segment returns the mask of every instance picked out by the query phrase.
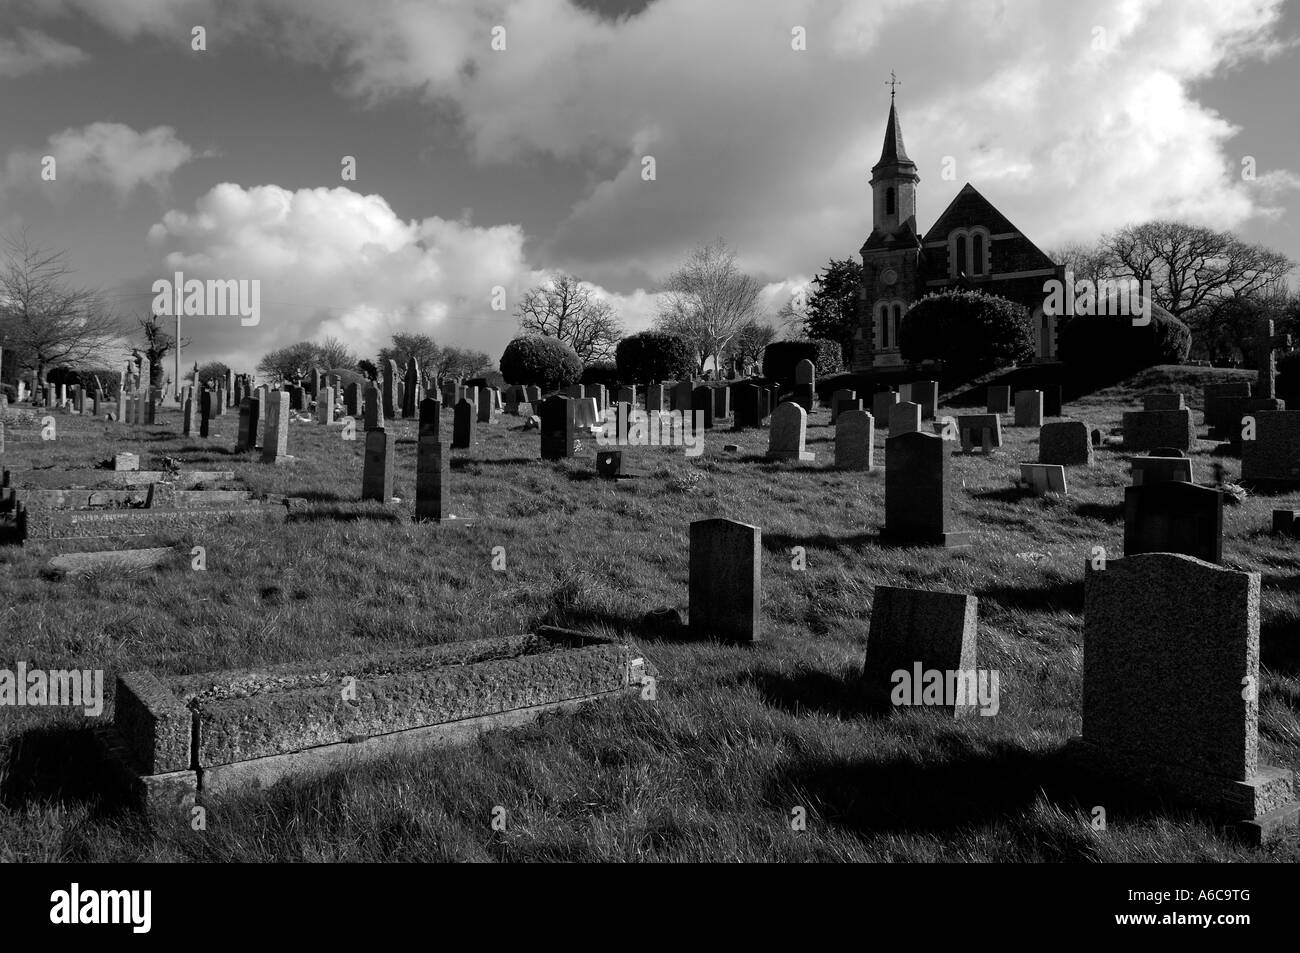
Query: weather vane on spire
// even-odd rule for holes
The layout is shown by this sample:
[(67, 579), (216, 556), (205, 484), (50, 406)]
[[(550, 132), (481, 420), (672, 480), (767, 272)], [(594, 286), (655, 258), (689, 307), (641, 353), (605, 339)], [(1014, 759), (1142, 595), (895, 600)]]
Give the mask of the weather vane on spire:
[(896, 86), (902, 83), (896, 79), (895, 71), (891, 70), (891, 79), (884, 85), (889, 85), (891, 88), (891, 104), (893, 103), (896, 91)]

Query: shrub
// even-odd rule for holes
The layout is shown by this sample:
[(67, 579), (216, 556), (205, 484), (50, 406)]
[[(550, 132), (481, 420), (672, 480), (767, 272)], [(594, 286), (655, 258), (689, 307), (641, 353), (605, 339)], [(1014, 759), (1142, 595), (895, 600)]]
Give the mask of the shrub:
[(337, 396), (341, 397), (343, 391), (351, 384), (356, 383), (363, 394), (367, 383), (365, 376), (356, 369), (340, 368), (334, 368), (327, 371), (327, 375), (336, 375), (339, 379), (339, 388), (340, 392)]
[(899, 347), (904, 360), (909, 362), (942, 361), (945, 374), (955, 380), (966, 379), (994, 369), (1030, 359), (1035, 354), (1033, 330), (1029, 309), (1005, 298), (972, 291), (954, 291), (926, 296), (918, 301), (904, 314), (899, 331)]
[(690, 379), (696, 370), (695, 358), (685, 341), (678, 335), (656, 331), (645, 331), (622, 338), (616, 348), (616, 363), (620, 382), (626, 383), (647, 384), (658, 381)]
[(581, 381), (582, 385), (603, 385), (608, 388), (617, 387), (620, 383), (619, 371), (616, 361), (590, 361), (584, 368)]
[(802, 340), (773, 342), (764, 349), (762, 366), (764, 377), (784, 383), (794, 382), (795, 368), (799, 361), (807, 359), (813, 362), (818, 378), (841, 371), (843, 367), (842, 347), (838, 342), (826, 339), (806, 339)]
[(1132, 317), (1127, 315), (1082, 315), (1071, 318), (1059, 329), (1057, 341), (1060, 360), (1087, 376), (1094, 377), (1102, 374), (1117, 379), (1155, 365), (1184, 363), (1191, 347), (1191, 333), (1188, 326), (1158, 306), (1153, 306), (1149, 324), (1134, 326)]
[(583, 362), (569, 345), (556, 338), (537, 335), (529, 335), (513, 339), (506, 347), (499, 363), (501, 373), (505, 381), (512, 385), (538, 386), (548, 392), (580, 381), (583, 369)]

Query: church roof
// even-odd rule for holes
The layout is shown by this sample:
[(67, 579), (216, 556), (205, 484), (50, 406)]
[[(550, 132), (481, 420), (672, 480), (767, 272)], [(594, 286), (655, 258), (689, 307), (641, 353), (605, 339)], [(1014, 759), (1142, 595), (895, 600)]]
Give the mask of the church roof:
[(895, 165), (915, 165), (906, 153), (901, 126), (893, 101), (891, 101), (881, 156), (873, 170), (886, 166)]
[(968, 182), (954, 198), (924, 236), (924, 243), (945, 240), (950, 232), (957, 228), (979, 225), (986, 227), (993, 234), (1016, 233), (1027, 246), (1034, 258), (1038, 259), (1031, 267), (1054, 267), (1055, 263), (1035, 245), (990, 202)]
[(881, 249), (893, 250), (900, 248), (916, 248), (920, 246), (921, 241), (915, 229), (915, 219), (911, 217), (901, 224), (897, 232), (893, 234), (885, 234), (874, 228), (860, 251), (869, 251)]

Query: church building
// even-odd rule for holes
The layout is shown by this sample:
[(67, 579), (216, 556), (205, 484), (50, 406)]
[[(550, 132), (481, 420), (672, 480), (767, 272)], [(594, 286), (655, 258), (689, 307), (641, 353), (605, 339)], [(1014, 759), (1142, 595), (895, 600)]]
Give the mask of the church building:
[(861, 308), (852, 369), (859, 373), (874, 368), (906, 365), (898, 348), (898, 331), (904, 314), (912, 304), (926, 295), (952, 289), (979, 291), (1013, 300), (1030, 309), (1034, 324), (1037, 361), (1056, 361), (1057, 317), (1043, 313), (1044, 281), (1064, 278), (1064, 267), (1053, 262), (969, 183), (962, 188), (930, 229), (921, 236), (916, 219), (916, 190), (920, 180), (915, 163), (908, 157), (892, 94), (881, 157), (872, 169), (873, 229), (861, 248), (862, 264)]

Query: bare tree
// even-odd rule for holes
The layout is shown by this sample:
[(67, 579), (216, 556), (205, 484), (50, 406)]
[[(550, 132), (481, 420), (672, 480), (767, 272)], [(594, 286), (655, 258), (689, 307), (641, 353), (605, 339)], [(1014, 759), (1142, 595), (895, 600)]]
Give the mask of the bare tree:
[(1157, 221), (1124, 228), (1104, 238), (1103, 247), (1116, 263), (1119, 274), (1151, 283), (1152, 300), (1189, 325), (1204, 347), (1216, 351), (1216, 342), (1235, 339), (1231, 318), (1240, 313), (1240, 298), (1273, 297), (1296, 264), (1283, 255), (1260, 245), (1243, 242), (1232, 233), (1171, 221)]
[(522, 331), (556, 338), (569, 344), (585, 363), (612, 358), (614, 347), (623, 333), (611, 305), (594, 295), (593, 287), (568, 274), (558, 273), (545, 283), (527, 291), (515, 313)]
[(1123, 269), (1111, 250), (1102, 242), (1090, 244), (1076, 242), (1067, 244), (1051, 250), (1047, 253), (1050, 260), (1065, 266), (1066, 271), (1072, 273), (1076, 281), (1088, 280), (1096, 284), (1104, 280), (1128, 276), (1122, 274)]
[(739, 330), (732, 341), (731, 348), (732, 355), (739, 360), (742, 367), (746, 367), (759, 361), (766, 346), (776, 340), (778, 329), (770, 323), (750, 318)]
[(755, 314), (760, 287), (756, 279), (740, 271), (733, 253), (721, 239), (713, 243), (697, 247), (690, 255), (685, 264), (668, 278), (661, 303), (658, 321), (660, 328), (683, 336), (699, 352), (701, 371), (710, 358), (719, 368), (722, 354), (739, 331)]
[(397, 332), (392, 335), (392, 345), (381, 348), (378, 357), (378, 362), (381, 367), (389, 360), (395, 361), (403, 374), (410, 359), (414, 357), (419, 365), (420, 373), (427, 379), (436, 373), (443, 350), (429, 335), (419, 333)]
[(65, 252), (48, 250), (34, 245), (24, 231), (6, 238), (7, 258), (0, 272), (0, 326), (23, 366), (32, 368), (39, 383), (46, 383), (50, 370), (62, 365), (74, 367), (103, 359), (103, 354), (118, 341), (122, 330), (119, 322), (95, 290), (73, 286), (69, 280), (72, 271)]
[[(175, 337), (159, 324), (157, 315), (150, 314), (146, 317), (137, 317), (137, 323), (143, 334), (145, 341), (144, 355), (151, 363), (151, 379), (146, 385), (152, 387), (161, 387), (160, 379), (164, 375), (163, 359), (175, 347)], [(188, 347), (190, 342), (186, 339), (182, 339), (181, 348)], [(179, 391), (179, 382), (174, 382)]]
[(318, 345), (320, 364), (327, 369), (340, 369), (355, 370), (357, 365), (357, 354), (338, 338), (330, 336)]

